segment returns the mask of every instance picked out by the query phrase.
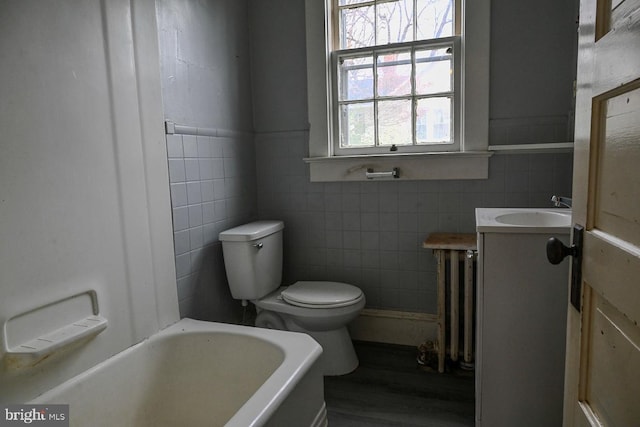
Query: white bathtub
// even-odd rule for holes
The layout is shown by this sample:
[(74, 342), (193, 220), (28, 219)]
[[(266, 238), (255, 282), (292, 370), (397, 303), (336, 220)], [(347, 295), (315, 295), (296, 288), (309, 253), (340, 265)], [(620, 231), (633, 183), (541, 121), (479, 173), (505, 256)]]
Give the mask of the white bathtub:
[(322, 351), (320, 346), (307, 335), (287, 332), (183, 319), (159, 333), (41, 395), (31, 403), (69, 404), (71, 426), (235, 426), (327, 426), (322, 376), (316, 362)]

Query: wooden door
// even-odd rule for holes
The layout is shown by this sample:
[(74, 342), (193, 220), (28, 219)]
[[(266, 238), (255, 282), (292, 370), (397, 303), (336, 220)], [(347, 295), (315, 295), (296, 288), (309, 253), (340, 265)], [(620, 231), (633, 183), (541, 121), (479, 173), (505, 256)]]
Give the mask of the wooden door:
[(567, 367), (565, 381), (564, 426), (640, 426), (640, 93), (640, 0), (581, 0), (576, 111), (576, 142), (574, 158), (573, 221), (585, 226), (582, 266), (582, 287), (581, 312), (569, 304), (568, 313)]

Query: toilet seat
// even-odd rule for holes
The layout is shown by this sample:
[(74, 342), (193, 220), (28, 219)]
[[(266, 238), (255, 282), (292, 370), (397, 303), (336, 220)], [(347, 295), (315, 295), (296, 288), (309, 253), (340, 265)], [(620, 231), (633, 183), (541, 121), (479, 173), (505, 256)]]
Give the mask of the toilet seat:
[(282, 291), (281, 296), (284, 301), (295, 306), (307, 308), (334, 308), (343, 307), (355, 304), (361, 300), (364, 296), (361, 290), (355, 286), (339, 282), (317, 281), (299, 281)]

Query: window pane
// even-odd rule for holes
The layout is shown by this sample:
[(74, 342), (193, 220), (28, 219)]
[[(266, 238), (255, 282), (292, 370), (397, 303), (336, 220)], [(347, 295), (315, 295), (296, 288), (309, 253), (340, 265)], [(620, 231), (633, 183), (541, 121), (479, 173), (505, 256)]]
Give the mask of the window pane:
[(452, 77), (453, 73), (452, 66), (451, 53), (447, 53), (447, 48), (416, 50), (416, 94), (431, 94), (451, 91), (452, 85)]
[(413, 0), (398, 0), (389, 2), (381, 3), (377, 4), (377, 45), (383, 45), (391, 43), (407, 42), (413, 40)]
[(416, 116), (416, 139), (417, 143), (427, 144), (452, 143), (451, 126), (451, 114), (452, 100), (448, 97), (435, 97), (431, 98), (420, 99), (417, 101)]
[(381, 54), (377, 58), (377, 92), (378, 96), (402, 96), (411, 94), (411, 56), (410, 52), (390, 52)]
[(417, 22), (417, 40), (421, 40), (453, 36), (453, 0), (417, 0), (416, 10)]
[(339, 85), (340, 89), (339, 96), (339, 100), (343, 101), (352, 100), (373, 99), (373, 58), (369, 56), (367, 57), (345, 58), (339, 58), (339, 76), (340, 80)]
[(373, 102), (364, 103), (348, 104), (341, 106), (340, 117), (340, 134), (341, 148), (353, 148), (370, 146), (374, 146), (374, 111)]
[(400, 145), (412, 145), (413, 141), (412, 135), (411, 100), (395, 100), (391, 101), (378, 101), (378, 133), (379, 145), (383, 146)]
[(340, 48), (345, 49), (365, 47), (369, 47), (375, 45), (374, 10), (374, 6), (364, 6), (345, 9), (341, 10), (340, 33)]

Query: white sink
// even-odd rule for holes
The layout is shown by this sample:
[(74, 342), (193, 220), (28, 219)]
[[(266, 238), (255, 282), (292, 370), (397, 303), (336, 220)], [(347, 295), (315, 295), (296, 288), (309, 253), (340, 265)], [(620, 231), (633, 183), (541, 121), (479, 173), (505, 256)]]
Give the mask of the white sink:
[(542, 233), (565, 232), (570, 229), (572, 222), (570, 209), (546, 208), (478, 208), (476, 211), (476, 226), (478, 232), (523, 232)]
[(560, 212), (540, 211), (515, 212), (507, 213), (496, 216), (495, 220), (500, 223), (509, 225), (524, 226), (553, 227), (569, 227), (571, 223), (571, 216), (570, 212)]

